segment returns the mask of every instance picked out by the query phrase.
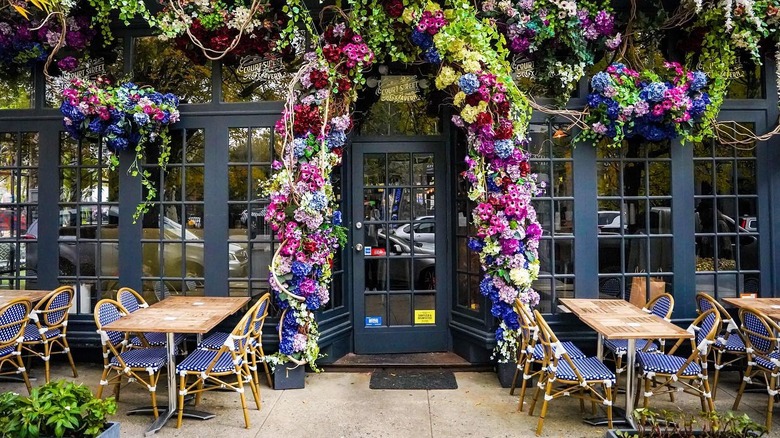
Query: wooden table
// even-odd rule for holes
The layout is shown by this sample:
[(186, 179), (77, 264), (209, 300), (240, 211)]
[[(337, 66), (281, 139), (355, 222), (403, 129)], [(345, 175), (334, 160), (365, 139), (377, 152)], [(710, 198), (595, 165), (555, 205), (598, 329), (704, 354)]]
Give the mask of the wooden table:
[[(659, 317), (646, 313), (641, 309), (623, 300), (607, 299), (561, 299), (560, 301), (575, 313), (581, 320), (598, 334), (597, 355), (599, 359), (603, 361), (603, 339), (624, 339), (628, 341), (627, 349), (626, 380), (626, 399), (624, 416), (629, 424), (634, 425), (632, 415), (634, 408), (633, 394), (635, 390), (636, 339), (682, 339), (694, 337), (691, 333)], [(601, 421), (590, 423), (601, 425)]]
[(30, 300), (33, 305), (43, 299), (48, 294), (52, 292), (52, 290), (18, 290), (0, 289), (0, 306), (3, 306), (15, 299), (23, 298)]
[[(208, 332), (229, 316), (237, 311), (249, 301), (249, 297), (202, 297), (174, 296), (154, 304), (146, 308), (142, 308), (105, 326), (106, 330), (125, 332), (153, 332), (166, 333), (166, 344), (168, 359), (168, 407), (147, 429), (145, 436), (149, 436), (160, 430), (177, 411), (177, 386), (174, 357), (175, 346), (174, 333), (180, 333), (201, 335)], [(185, 409), (184, 415), (190, 418), (209, 419), (215, 415), (205, 412)]]
[(724, 302), (738, 308), (751, 307), (764, 313), (771, 318), (777, 321), (780, 321), (780, 298), (721, 298)]

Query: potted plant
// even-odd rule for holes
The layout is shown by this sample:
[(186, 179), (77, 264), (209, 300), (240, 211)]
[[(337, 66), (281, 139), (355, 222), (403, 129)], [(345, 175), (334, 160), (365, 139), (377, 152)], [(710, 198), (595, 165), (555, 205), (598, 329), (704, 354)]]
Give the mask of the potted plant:
[(767, 435), (767, 429), (763, 426), (752, 421), (747, 414), (736, 415), (732, 412), (718, 413), (720, 412), (701, 413), (697, 416), (678, 411), (670, 411), (664, 410), (657, 412), (647, 408), (640, 408), (632, 412), (637, 424), (637, 429), (628, 429), (608, 430), (604, 438), (640, 438), (644, 437), (665, 438), (677, 438), (698, 437), (721, 438), (761, 437)]
[(27, 438), (47, 437), (90, 438), (94, 437), (105, 438), (119, 438), (119, 423), (107, 423), (107, 417), (116, 413), (116, 403), (113, 397), (104, 400), (95, 397), (87, 386), (64, 380), (51, 382), (33, 389), (28, 397), (11, 392), (0, 393), (0, 436)]

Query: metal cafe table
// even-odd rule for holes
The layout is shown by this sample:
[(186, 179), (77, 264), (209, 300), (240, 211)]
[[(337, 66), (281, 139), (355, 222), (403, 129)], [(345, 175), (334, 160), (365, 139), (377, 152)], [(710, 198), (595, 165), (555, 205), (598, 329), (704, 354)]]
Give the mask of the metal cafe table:
[[(631, 414), (634, 409), (633, 395), (636, 376), (635, 364), (636, 360), (636, 339), (682, 339), (694, 337), (691, 333), (663, 319), (645, 312), (641, 309), (626, 301), (613, 299), (560, 299), (561, 303), (569, 309), (598, 334), (597, 355), (599, 359), (603, 361), (603, 339), (624, 339), (628, 341), (627, 351), (626, 378), (626, 396), (625, 411), (623, 415), (628, 423), (633, 426), (633, 420)], [(589, 424), (602, 425), (602, 421), (589, 420)]]
[[(168, 360), (168, 406), (148, 428), (144, 436), (149, 436), (160, 430), (177, 411), (177, 387), (174, 356), (175, 349), (174, 334), (178, 333), (202, 335), (208, 332), (229, 316), (237, 311), (249, 301), (249, 297), (217, 297), (173, 296), (131, 313), (105, 326), (105, 330), (137, 333), (150, 332), (166, 333), (166, 345)], [(213, 418), (214, 414), (186, 409), (183, 415), (191, 418), (208, 419)]]
[(49, 290), (11, 290), (2, 289), (0, 292), (0, 306), (3, 306), (15, 299), (28, 299), (33, 304), (37, 303), (47, 295), (53, 291)]
[(750, 307), (760, 311), (776, 321), (780, 321), (780, 298), (721, 298), (724, 302), (738, 308)]

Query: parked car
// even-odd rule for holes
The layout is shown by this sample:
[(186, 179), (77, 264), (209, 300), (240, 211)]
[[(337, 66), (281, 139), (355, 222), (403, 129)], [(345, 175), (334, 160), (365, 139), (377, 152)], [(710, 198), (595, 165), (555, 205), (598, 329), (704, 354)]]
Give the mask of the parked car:
[(753, 216), (744, 216), (740, 218), (740, 226), (744, 229), (750, 232), (758, 232), (758, 221), (757, 217)]
[[(119, 266), (118, 224), (105, 223), (100, 227), (98, 236), (98, 226), (92, 224), (78, 225), (72, 223), (59, 227), (59, 276), (73, 276), (77, 274), (87, 277), (100, 275), (111, 276), (118, 276)], [(187, 277), (202, 278), (204, 274), (203, 268), (205, 261), (204, 246), (199, 237), (166, 216), (163, 220), (163, 233), (161, 237), (159, 228), (144, 228), (142, 238), (153, 240), (162, 238), (164, 242), (163, 246), (150, 242), (142, 243), (142, 251), (144, 275), (149, 276), (181, 277), (183, 266)], [(247, 250), (231, 242), (228, 246), (228, 268), (230, 277), (247, 277), (249, 268)], [(38, 266), (37, 242), (26, 243), (26, 269), (37, 270)], [(31, 224), (25, 237), (31, 239), (38, 239), (38, 221), (34, 220)], [(160, 247), (163, 251), (162, 258), (164, 266), (160, 268)], [(100, 260), (100, 273), (97, 272), (98, 256)], [(182, 283), (196, 286), (196, 281)], [(98, 238), (108, 240), (104, 242), (97, 242)], [(117, 213), (115, 209), (108, 214), (113, 215)], [(175, 285), (181, 282), (170, 282)]]
[(417, 221), (432, 221), (430, 222), (416, 222), (413, 224), (407, 224), (393, 230), (393, 233), (400, 238), (410, 241), (412, 240), (411, 235), (413, 229), (415, 242), (422, 242), (435, 243), (435, 217), (433, 216), (422, 216), (415, 219)]
[[(621, 228), (621, 211), (598, 211), (598, 228), (600, 233), (605, 232), (610, 232), (619, 233)], [(627, 229), (627, 219), (625, 214), (623, 214), (622, 227), (623, 231)]]
[(416, 257), (411, 265), (406, 263), (400, 264), (404, 268), (396, 269), (398, 265), (388, 267), (390, 280), (390, 288), (395, 290), (402, 289), (411, 289), (410, 281), (414, 281), (414, 288), (418, 290), (432, 290), (436, 288), (435, 244), (431, 242), (422, 242), (416, 241), (413, 246), (411, 241), (394, 234), (387, 235), (381, 228), (378, 232), (378, 248), (385, 248), (385, 244), (391, 259), (393, 255), (399, 256), (412, 254), (412, 250), (416, 256), (427, 255), (431, 257)]

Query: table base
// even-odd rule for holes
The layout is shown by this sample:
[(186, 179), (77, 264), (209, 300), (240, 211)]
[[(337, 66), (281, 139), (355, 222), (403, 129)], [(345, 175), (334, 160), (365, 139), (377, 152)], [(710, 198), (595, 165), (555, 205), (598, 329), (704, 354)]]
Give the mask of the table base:
[[(625, 414), (625, 410), (619, 407), (613, 406), (613, 425), (624, 425), (628, 424), (628, 425), (632, 426)], [(595, 416), (593, 417), (587, 417), (583, 419), (583, 422), (592, 426), (608, 426), (608, 420), (606, 416)]]
[[(173, 417), (178, 414), (178, 411), (171, 411), (166, 409), (161, 411), (159, 416), (149, 427), (146, 431), (144, 436), (149, 436), (153, 435), (157, 432)], [(185, 408), (183, 411), (183, 417), (203, 420), (207, 420), (215, 417), (215, 414), (203, 411)]]

